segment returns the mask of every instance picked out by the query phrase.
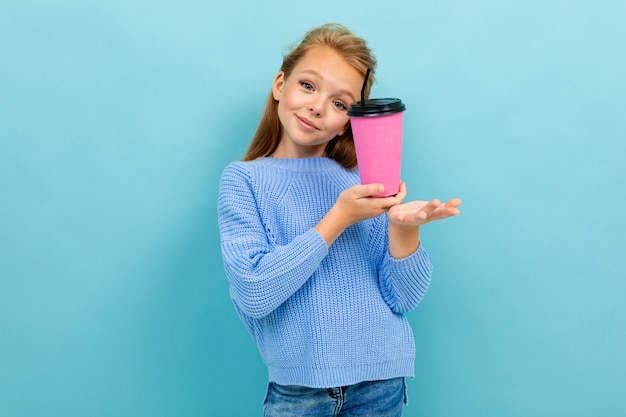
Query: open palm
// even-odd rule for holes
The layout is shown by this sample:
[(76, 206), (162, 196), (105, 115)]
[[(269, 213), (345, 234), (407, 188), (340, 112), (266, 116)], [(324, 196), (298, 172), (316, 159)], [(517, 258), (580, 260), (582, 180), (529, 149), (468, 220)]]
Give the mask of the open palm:
[(437, 199), (429, 201), (411, 201), (406, 203), (395, 205), (388, 210), (389, 222), (402, 226), (416, 227), (436, 220), (441, 220), (450, 217), (459, 215), (460, 211), (458, 208), (462, 202), (460, 198), (454, 198), (444, 203)]

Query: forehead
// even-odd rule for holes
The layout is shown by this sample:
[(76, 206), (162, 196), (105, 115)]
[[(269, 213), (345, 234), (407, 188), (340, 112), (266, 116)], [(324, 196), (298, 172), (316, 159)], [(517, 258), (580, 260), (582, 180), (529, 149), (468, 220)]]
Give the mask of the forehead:
[(294, 68), (294, 72), (299, 73), (304, 73), (308, 72), (321, 77), (323, 81), (335, 87), (347, 90), (357, 97), (363, 81), (363, 77), (358, 70), (351, 66), (341, 55), (331, 48), (323, 46), (319, 46), (311, 49), (307, 52)]

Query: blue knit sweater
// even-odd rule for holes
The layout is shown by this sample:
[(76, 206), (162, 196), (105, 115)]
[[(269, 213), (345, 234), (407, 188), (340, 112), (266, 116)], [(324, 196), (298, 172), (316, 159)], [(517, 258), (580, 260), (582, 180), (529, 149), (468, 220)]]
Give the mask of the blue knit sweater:
[(218, 203), (218, 212), (223, 260), (236, 310), (256, 344), (269, 372), (269, 380), (284, 385), (300, 385), (319, 388), (350, 385), (358, 382), (414, 375), (415, 346), (412, 331), (404, 314), (417, 306), (429, 286), (432, 268), (422, 245), (412, 255), (400, 260), (393, 259), (388, 253), (387, 214), (359, 222), (347, 228), (329, 248), (314, 228), (335, 202), (340, 192), (360, 182), (358, 171), (345, 169), (330, 158), (287, 159), (264, 158), (250, 162), (232, 162), (222, 173)]

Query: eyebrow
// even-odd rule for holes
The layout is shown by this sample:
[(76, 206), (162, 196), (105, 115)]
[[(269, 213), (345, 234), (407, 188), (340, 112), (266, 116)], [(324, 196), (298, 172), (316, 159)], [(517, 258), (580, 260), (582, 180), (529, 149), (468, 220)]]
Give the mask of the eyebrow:
[[(325, 78), (320, 73), (314, 70), (310, 69), (306, 69), (301, 72), (305, 73), (309, 73), (323, 80)], [(350, 91), (343, 89), (342, 89), (338, 91), (340, 92), (338, 93), (346, 95), (353, 101), (357, 100), (355, 98)]]

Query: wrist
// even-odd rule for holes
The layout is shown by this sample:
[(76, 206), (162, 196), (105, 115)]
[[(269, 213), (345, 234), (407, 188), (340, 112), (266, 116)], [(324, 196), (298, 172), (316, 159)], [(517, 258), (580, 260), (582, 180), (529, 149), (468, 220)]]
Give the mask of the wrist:
[(334, 205), (314, 228), (322, 237), (326, 242), (329, 247), (337, 238), (349, 225), (345, 221), (345, 217), (339, 212)]
[(417, 250), (419, 246), (420, 234), (419, 226), (408, 226), (396, 224), (390, 222), (388, 227), (389, 245), (389, 251), (392, 257), (396, 259), (400, 259), (408, 256)]
[(411, 233), (419, 230), (420, 225), (411, 224), (396, 222), (394, 222), (390, 220), (389, 223), (389, 230), (392, 230), (398, 233)]

